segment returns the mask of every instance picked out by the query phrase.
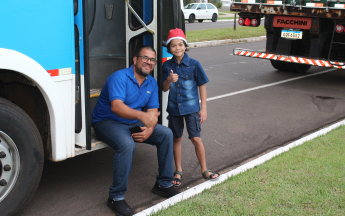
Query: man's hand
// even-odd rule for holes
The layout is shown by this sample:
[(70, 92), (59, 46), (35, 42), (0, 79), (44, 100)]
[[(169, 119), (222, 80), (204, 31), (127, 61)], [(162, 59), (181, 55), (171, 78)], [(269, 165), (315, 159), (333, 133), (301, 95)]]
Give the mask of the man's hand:
[(177, 82), (178, 80), (178, 74), (174, 74), (172, 69), (171, 72), (168, 78), (167, 78), (169, 82)]
[(206, 109), (201, 109), (199, 113), (200, 121), (200, 123), (204, 123), (202, 122), (206, 121), (207, 117), (207, 113)]
[(153, 129), (155, 128), (141, 127), (142, 132), (137, 133), (133, 133), (132, 136), (133, 140), (137, 142), (143, 142), (150, 137), (153, 132)]
[(146, 126), (150, 128), (153, 127), (155, 127), (158, 121), (158, 117), (160, 114), (160, 112), (143, 112), (141, 118), (139, 120)]

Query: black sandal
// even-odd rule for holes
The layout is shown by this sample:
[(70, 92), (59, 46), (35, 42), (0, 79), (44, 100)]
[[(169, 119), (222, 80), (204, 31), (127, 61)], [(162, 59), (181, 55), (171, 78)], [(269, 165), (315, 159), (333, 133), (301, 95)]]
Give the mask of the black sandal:
[[(214, 174), (211, 170), (207, 170), (203, 172), (202, 176), (203, 176), (205, 180), (213, 180), (211, 181), (218, 179), (220, 175), (221, 174), (215, 173)], [(207, 172), (208, 174), (209, 172), (213, 173), (209, 175), (209, 177), (206, 176)], [(219, 175), (215, 178), (213, 178), (214, 175)]]
[(173, 184), (175, 187), (179, 187), (181, 185), (182, 181), (182, 175), (183, 175), (182, 171), (175, 171), (174, 174), (175, 176), (176, 174), (180, 175), (180, 178), (175, 178), (172, 180), (176, 182), (177, 183)]

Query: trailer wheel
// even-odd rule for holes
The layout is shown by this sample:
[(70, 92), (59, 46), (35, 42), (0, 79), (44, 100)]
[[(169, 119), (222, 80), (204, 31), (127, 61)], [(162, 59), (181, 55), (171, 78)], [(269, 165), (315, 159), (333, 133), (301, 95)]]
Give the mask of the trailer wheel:
[(288, 69), (284, 63), (285, 62), (274, 60), (270, 60), (272, 66), (276, 69), (282, 71), (287, 71)]
[(310, 69), (311, 65), (304, 64), (300, 64), (288, 62), (285, 62), (285, 64), (288, 69), (288, 70), (299, 73), (304, 73), (308, 71)]
[(0, 209), (1, 215), (13, 215), (21, 209), (34, 194), (38, 186), (42, 174), (44, 159), (44, 155), (42, 141), (40, 135), (36, 126), (29, 116), (20, 108), (11, 102), (0, 97)]
[(195, 15), (191, 14), (189, 17), (188, 22), (190, 23), (194, 23), (195, 19)]

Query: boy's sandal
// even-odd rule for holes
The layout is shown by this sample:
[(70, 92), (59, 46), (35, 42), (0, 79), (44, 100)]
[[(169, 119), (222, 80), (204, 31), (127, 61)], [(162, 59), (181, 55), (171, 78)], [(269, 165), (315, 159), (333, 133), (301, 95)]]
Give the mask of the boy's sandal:
[[(214, 173), (210, 170), (207, 170), (202, 173), (204, 174), (202, 174), (205, 180), (215, 180), (219, 178), (220, 174), (216, 173)], [(211, 173), (207, 178), (206, 174), (208, 173), (211, 172)], [(217, 177), (213, 178), (213, 176), (216, 176), (214, 175), (219, 175)]]
[(180, 186), (182, 182), (182, 178), (183, 172), (181, 171), (175, 171), (174, 174), (175, 176), (176, 174), (180, 175), (180, 178), (175, 178), (172, 180), (176, 182), (177, 183), (173, 184), (175, 187), (179, 187)]

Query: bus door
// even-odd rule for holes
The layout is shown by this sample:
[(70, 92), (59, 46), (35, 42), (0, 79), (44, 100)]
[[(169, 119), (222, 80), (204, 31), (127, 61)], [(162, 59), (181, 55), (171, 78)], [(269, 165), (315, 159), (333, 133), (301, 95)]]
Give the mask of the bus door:
[[(159, 16), (163, 18), (160, 19), (159, 28), (161, 45), (159, 49), (162, 51), (160, 61), (158, 62), (164, 63), (164, 61), (168, 60), (173, 56), (167, 52), (166, 42), (168, 35), (170, 29), (179, 28), (185, 32), (185, 23), (184, 16), (182, 11), (183, 5), (183, 1), (171, 0), (162, 0), (160, 8), (161, 8)], [(168, 126), (168, 122), (167, 118), (168, 114), (166, 111), (167, 103), (168, 99), (169, 91), (166, 92), (160, 91), (160, 96), (161, 112), (159, 124), (160, 123), (165, 126)], [(162, 76), (161, 78), (162, 70), (162, 64), (158, 64), (158, 76), (159, 84), (163, 83), (162, 82)]]
[[(170, 29), (179, 28), (185, 30), (184, 19), (182, 10), (182, 1), (172, 0), (164, 0), (160, 1), (148, 0), (130, 0), (126, 1), (128, 9), (126, 12), (127, 21), (126, 26), (126, 38), (127, 49), (126, 53), (128, 57), (127, 67), (131, 65), (133, 57), (132, 54), (136, 48), (145, 45), (150, 45), (157, 51), (157, 63), (153, 72), (151, 75), (156, 79), (161, 90), (162, 78), (162, 60), (171, 57), (171, 54), (167, 53), (165, 42)], [(167, 116), (166, 109), (168, 94), (160, 91), (159, 97), (161, 106), (160, 109), (161, 114), (159, 118), (159, 123), (167, 126)]]
[[(183, 28), (182, 25), (181, 16), (177, 11), (181, 13), (179, 1), (173, 0), (165, 0), (161, 1), (153, 0), (79, 0), (79, 6), (84, 3), (83, 10), (78, 11), (76, 18), (80, 12), (84, 13), (81, 17), (83, 29), (79, 27), (79, 43), (84, 49), (79, 49), (80, 57), (85, 61), (80, 60), (81, 74), (80, 84), (81, 88), (81, 108), (82, 114), (80, 132), (76, 134), (76, 145), (82, 147), (86, 146), (86, 149), (91, 150), (91, 135), (92, 111), (97, 102), (99, 94), (107, 79), (114, 72), (132, 65), (133, 53), (138, 47), (145, 45), (150, 45), (157, 51), (157, 63), (154, 70), (151, 75), (156, 78), (159, 85), (161, 85), (162, 42), (167, 36), (169, 29), (175, 27)], [(167, 19), (162, 15), (166, 13)], [(84, 57), (80, 56), (83, 52)]]

